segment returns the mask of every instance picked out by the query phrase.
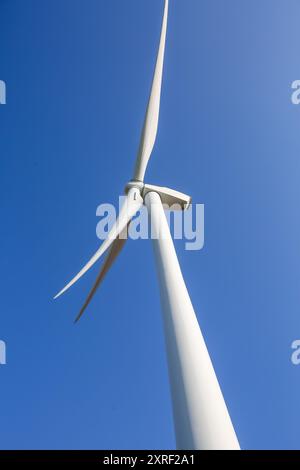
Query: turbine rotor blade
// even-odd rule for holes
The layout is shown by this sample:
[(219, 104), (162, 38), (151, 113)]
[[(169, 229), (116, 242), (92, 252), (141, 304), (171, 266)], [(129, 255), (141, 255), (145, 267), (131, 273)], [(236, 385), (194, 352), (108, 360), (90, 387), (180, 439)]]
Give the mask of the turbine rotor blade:
[(127, 238), (117, 238), (113, 243), (111, 247), (104, 263), (90, 292), (85, 302), (75, 320), (74, 323), (77, 323), (85, 311), (95, 294), (105, 276), (111, 267), (124, 246)]
[(168, 0), (165, 0), (165, 4), (161, 35), (157, 59), (153, 81), (142, 133), (139, 150), (136, 163), (134, 175), (134, 180), (144, 181), (144, 178), (147, 166), (149, 160), (156, 140), (159, 117), (160, 103), (162, 80), (165, 48), (167, 28), (168, 10)]
[(131, 188), (128, 193), (117, 220), (109, 233), (107, 238), (105, 239), (100, 247), (94, 255), (88, 262), (72, 280), (53, 298), (55, 299), (62, 295), (65, 292), (81, 278), (98, 260), (104, 253), (121, 234), (137, 211), (139, 210), (143, 203), (143, 200), (140, 195), (138, 190), (135, 188)]

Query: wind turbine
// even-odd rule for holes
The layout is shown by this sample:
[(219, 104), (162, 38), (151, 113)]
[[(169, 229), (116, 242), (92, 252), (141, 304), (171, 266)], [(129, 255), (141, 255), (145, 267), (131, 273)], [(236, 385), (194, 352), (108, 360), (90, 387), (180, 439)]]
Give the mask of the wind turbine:
[(155, 143), (158, 126), (163, 67), (166, 38), (169, 0), (165, 0), (163, 20), (159, 48), (150, 96), (147, 109), (133, 178), (127, 185), (125, 190), (126, 198), (117, 220), (106, 239), (95, 254), (81, 270), (55, 297), (56, 299), (67, 290), (93, 266), (104, 253), (108, 252), (96, 281), (75, 321), (79, 319), (92, 299), (96, 291), (122, 249), (126, 240), (124, 235), (131, 220), (144, 203), (147, 207), (151, 226), (155, 257), (160, 289), (167, 356), (177, 448), (194, 450), (239, 449), (239, 444), (203, 337), (183, 278), (165, 214), (163, 204), (170, 206), (176, 203), (183, 210), (189, 207), (191, 200), (189, 196), (170, 189), (144, 183), (145, 172)]

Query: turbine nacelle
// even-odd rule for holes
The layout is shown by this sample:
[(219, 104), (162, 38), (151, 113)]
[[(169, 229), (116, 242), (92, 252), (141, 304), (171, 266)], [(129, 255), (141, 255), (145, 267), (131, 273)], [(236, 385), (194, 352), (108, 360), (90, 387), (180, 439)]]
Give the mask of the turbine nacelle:
[(126, 185), (125, 192), (127, 195), (129, 191), (134, 188), (138, 190), (144, 201), (146, 196), (150, 192), (156, 192), (160, 197), (161, 201), (164, 206), (166, 206), (172, 210), (187, 210), (190, 206), (192, 201), (191, 197), (185, 194), (169, 188), (149, 184), (145, 184), (140, 181), (132, 180)]

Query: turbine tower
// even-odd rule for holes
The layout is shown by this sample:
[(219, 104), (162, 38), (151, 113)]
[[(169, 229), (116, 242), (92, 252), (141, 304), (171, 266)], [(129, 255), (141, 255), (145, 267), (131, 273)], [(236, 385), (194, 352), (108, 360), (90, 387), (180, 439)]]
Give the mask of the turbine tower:
[(163, 204), (170, 207), (176, 203), (183, 211), (189, 207), (191, 200), (189, 196), (170, 189), (144, 183), (144, 178), (147, 167), (156, 139), (159, 117), (160, 101), (167, 26), (169, 1), (165, 0), (164, 12), (158, 53), (150, 96), (147, 109), (133, 178), (127, 185), (125, 190), (126, 198), (117, 220), (106, 239), (91, 259), (81, 270), (55, 297), (59, 297), (90, 269), (106, 251), (107, 255), (96, 281), (75, 321), (79, 319), (89, 304), (99, 286), (125, 244), (127, 229), (132, 218), (144, 203), (147, 207), (150, 222), (158, 277), (159, 281), (165, 338), (177, 449), (197, 450), (239, 449), (239, 444), (203, 337), (183, 277), (177, 257), (164, 210)]

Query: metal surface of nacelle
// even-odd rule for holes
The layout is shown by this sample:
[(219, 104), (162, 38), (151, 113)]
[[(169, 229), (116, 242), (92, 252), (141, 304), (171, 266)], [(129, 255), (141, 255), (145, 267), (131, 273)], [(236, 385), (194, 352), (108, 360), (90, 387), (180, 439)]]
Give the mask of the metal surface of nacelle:
[(190, 207), (191, 203), (191, 197), (185, 194), (171, 189), (166, 187), (162, 187), (153, 185), (145, 184), (142, 193), (143, 200), (149, 192), (153, 192), (158, 193), (160, 197), (163, 205), (168, 206), (172, 210), (186, 210)]
[(154, 185), (146, 184), (142, 182), (134, 180), (131, 180), (126, 186), (125, 190), (125, 194), (128, 194), (129, 190), (133, 188), (138, 189), (143, 199), (145, 199), (145, 197), (149, 192), (153, 192), (158, 193), (160, 197), (163, 205), (168, 206), (171, 210), (185, 210), (189, 209), (192, 200), (191, 197), (185, 194), (171, 189), (166, 187), (162, 187)]

